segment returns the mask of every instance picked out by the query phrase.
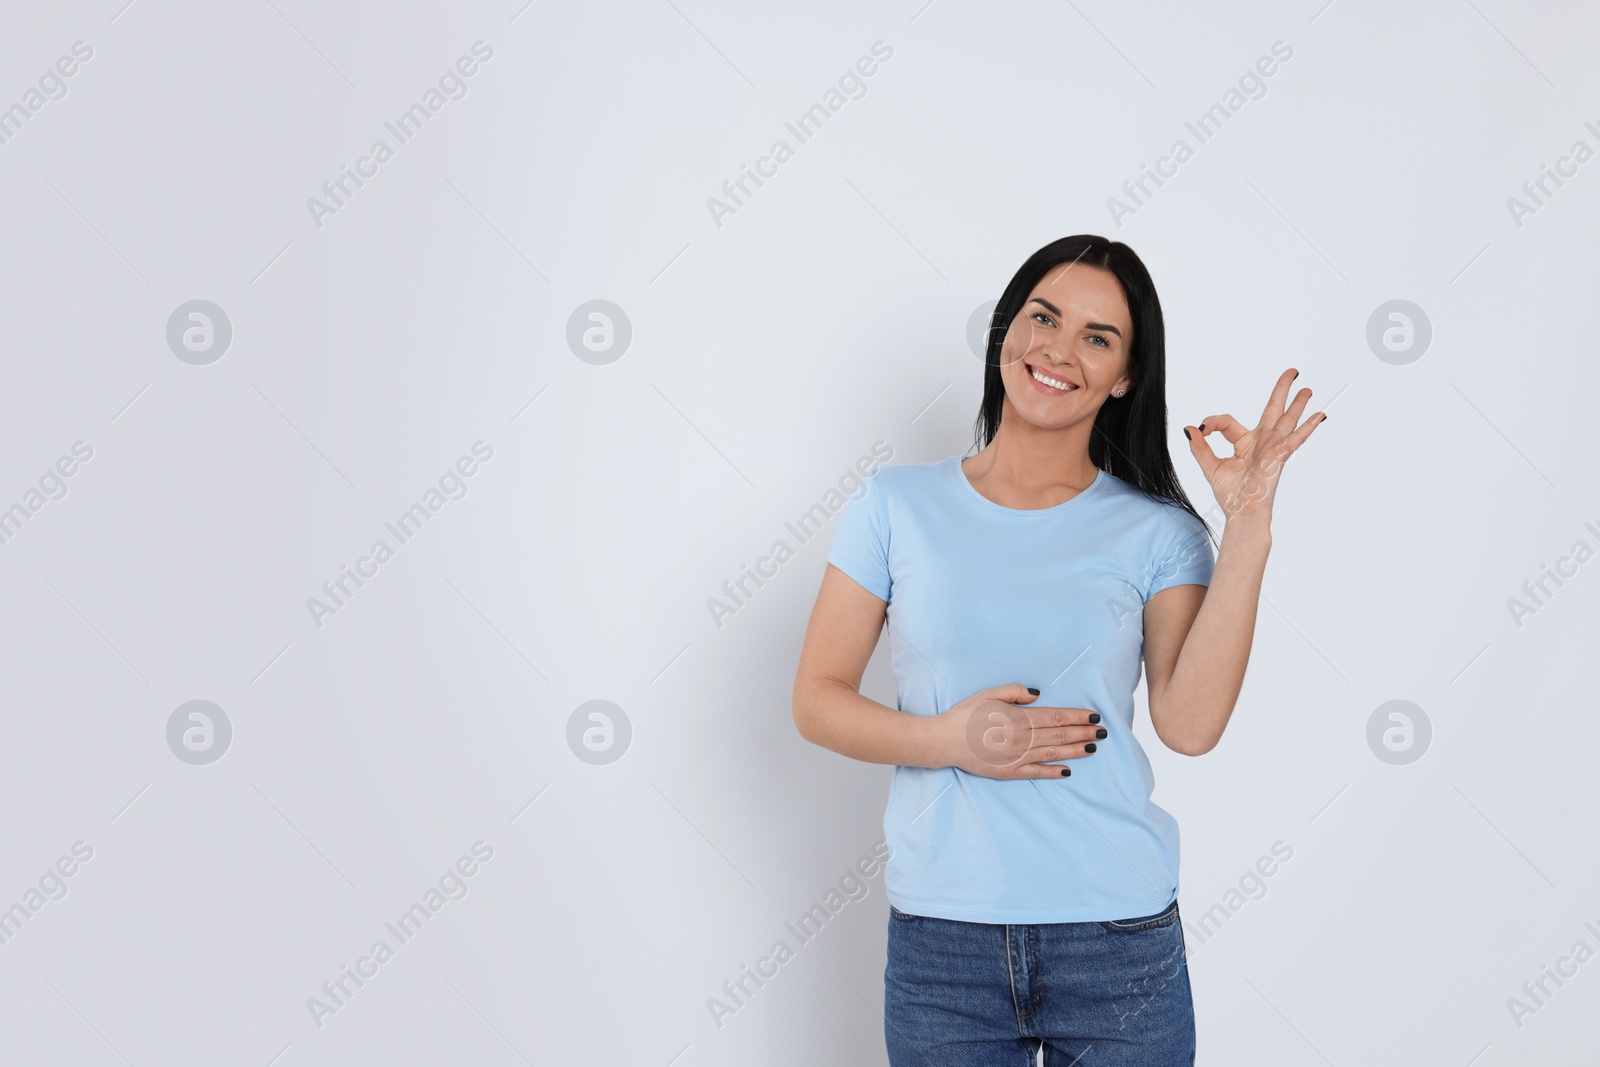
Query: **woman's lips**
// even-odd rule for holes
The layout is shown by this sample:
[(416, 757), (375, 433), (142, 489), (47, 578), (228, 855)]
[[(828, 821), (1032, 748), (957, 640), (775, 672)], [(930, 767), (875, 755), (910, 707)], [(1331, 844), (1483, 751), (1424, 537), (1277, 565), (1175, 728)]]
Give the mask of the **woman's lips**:
[[(1037, 378), (1034, 373), (1035, 368), (1031, 364), (1023, 363), (1028, 379), (1035, 388), (1049, 396), (1061, 396), (1071, 391), (1075, 391), (1077, 387), (1067, 383), (1071, 388), (1064, 390), (1048, 385)], [(1042, 372), (1053, 378), (1056, 377), (1046, 372)], [(1065, 381), (1065, 379), (1056, 378), (1055, 380)]]

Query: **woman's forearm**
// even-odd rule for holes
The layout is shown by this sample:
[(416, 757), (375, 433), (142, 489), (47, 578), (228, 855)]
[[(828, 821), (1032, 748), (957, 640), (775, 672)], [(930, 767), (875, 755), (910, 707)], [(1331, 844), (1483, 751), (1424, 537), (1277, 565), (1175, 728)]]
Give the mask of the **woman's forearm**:
[(930, 728), (933, 718), (895, 710), (868, 698), (841, 682), (816, 682), (794, 692), (793, 711), (797, 729), (806, 740), (851, 758), (866, 762), (930, 768), (944, 765), (937, 760)]
[(1150, 694), (1152, 722), (1162, 722), (1161, 740), (1177, 751), (1196, 756), (1213, 749), (1223, 733), (1241, 691), (1253, 639), (1262, 579), (1272, 543), (1268, 516), (1238, 515), (1226, 521), (1210, 586), (1179, 653), (1171, 676), (1162, 692)]

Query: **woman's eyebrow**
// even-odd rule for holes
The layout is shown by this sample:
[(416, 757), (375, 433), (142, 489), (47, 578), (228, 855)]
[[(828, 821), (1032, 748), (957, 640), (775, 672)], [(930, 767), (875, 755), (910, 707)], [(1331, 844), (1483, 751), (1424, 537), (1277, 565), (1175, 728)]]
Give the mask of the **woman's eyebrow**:
[[(1085, 323), (1085, 329), (1105, 331), (1122, 338), (1121, 331), (1115, 326), (1110, 324), (1096, 323)], [(1064, 317), (1060, 310), (1044, 298), (1034, 297), (1032, 302), (1037, 302), (1043, 306), (1059, 319)]]

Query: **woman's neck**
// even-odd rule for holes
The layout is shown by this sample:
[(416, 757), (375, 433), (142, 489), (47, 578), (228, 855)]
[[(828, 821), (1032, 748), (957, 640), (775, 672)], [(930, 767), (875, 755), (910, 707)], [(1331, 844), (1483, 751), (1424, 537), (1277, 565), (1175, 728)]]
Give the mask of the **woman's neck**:
[(1099, 474), (1088, 455), (1088, 425), (1046, 431), (1030, 425), (1019, 432), (1012, 429), (1018, 420), (1004, 418), (993, 440), (981, 452), (962, 461), (963, 473), (982, 495), (1001, 506), (1027, 510), (1042, 509), (1063, 503), (1089, 487)]

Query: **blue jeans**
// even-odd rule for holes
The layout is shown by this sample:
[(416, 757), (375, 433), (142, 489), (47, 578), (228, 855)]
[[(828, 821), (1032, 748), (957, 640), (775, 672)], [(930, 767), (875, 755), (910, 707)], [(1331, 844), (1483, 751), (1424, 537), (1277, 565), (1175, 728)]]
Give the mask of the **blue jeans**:
[(891, 907), (886, 965), (885, 1031), (891, 1067), (1031, 1067), (1042, 1044), (1045, 1067), (1174, 1067), (1195, 1063), (1195, 1020), (1177, 901), (1162, 913), (1123, 920), (1023, 925), (976, 923), (912, 915)]

